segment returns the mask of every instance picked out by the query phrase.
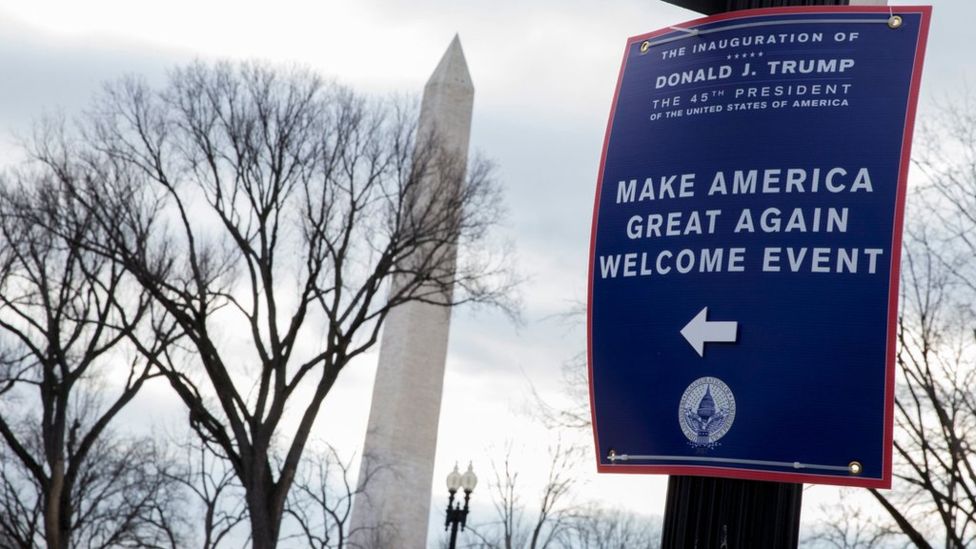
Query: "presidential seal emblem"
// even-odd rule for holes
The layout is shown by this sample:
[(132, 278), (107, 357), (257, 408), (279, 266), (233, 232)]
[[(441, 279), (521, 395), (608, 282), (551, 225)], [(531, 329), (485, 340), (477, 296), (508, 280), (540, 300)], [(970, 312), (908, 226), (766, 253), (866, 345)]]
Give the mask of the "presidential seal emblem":
[(702, 377), (691, 383), (684, 392), (680, 401), (678, 417), (682, 431), (694, 448), (711, 448), (716, 446), (718, 442), (729, 430), (734, 420), (736, 408), (733, 393), (723, 381), (714, 377)]

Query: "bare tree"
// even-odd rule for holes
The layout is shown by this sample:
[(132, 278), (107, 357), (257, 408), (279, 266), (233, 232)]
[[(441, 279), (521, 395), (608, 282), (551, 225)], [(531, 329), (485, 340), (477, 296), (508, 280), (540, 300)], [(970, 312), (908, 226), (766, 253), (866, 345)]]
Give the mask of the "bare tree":
[(571, 528), (565, 530), (557, 547), (569, 549), (654, 549), (660, 547), (661, 529), (660, 521), (618, 509), (609, 509), (596, 505), (590, 505), (574, 513)]
[(490, 487), (496, 518), (468, 528), (471, 540), (463, 546), (470, 548), (485, 549), (649, 549), (660, 547), (660, 522), (653, 519), (592, 503), (584, 505), (577, 504), (573, 491), (576, 485), (578, 473), (574, 468), (584, 450), (578, 447), (558, 444), (550, 449), (547, 477), (534, 505), (523, 501), (522, 493), (526, 488), (520, 481), (509, 449), (501, 465), (493, 464), (494, 479)]
[(895, 465), (895, 489), (889, 492), (871, 492), (905, 537), (918, 547), (944, 546), (954, 548), (976, 545), (976, 397), (973, 392), (976, 372), (974, 299), (976, 295), (976, 174), (976, 107), (971, 96), (939, 106), (916, 141), (918, 148), (912, 161), (926, 179), (915, 199), (902, 259), (902, 288), (897, 359), (900, 375), (896, 402)]
[(180, 486), (171, 481), (170, 470), (175, 466), (153, 440), (147, 438), (123, 437), (112, 434), (102, 435), (77, 481), (74, 498), (77, 503), (72, 528), (71, 547), (102, 548), (106, 549), (124, 547), (176, 549), (187, 546), (191, 529), (189, 519), (183, 511), (185, 498)]
[(333, 446), (327, 444), (322, 448), (316, 448), (301, 464), (286, 506), (286, 513), (297, 531), (291, 537), (301, 542), (303, 547), (319, 549), (341, 549), (351, 547), (349, 539), (354, 532), (349, 530), (349, 521), (352, 509), (353, 498), (361, 493), (380, 468), (371, 464), (375, 460), (363, 460), (363, 466), (374, 467), (360, 476), (363, 482), (357, 489), (357, 481), (350, 473), (351, 459), (343, 460)]
[(580, 352), (562, 364), (561, 371), (563, 394), (567, 401), (564, 405), (556, 406), (545, 400), (533, 387), (532, 401), (533, 413), (547, 428), (562, 430), (569, 432), (584, 432), (589, 431), (591, 424), (588, 377), (585, 352)]
[(246, 523), (247, 515), (241, 486), (225, 458), (215, 455), (210, 447), (194, 438), (173, 444), (181, 450), (181, 459), (174, 460), (177, 465), (168, 471), (168, 478), (174, 484), (181, 486), (190, 509), (194, 511), (199, 510), (199, 520), (193, 529), (198, 530), (194, 545), (206, 549), (216, 549), (230, 539), (241, 524)]
[[(187, 349), (168, 349), (162, 356), (146, 345), (142, 350), (163, 373), (189, 412), (189, 422), (199, 438), (227, 459), (244, 490), (254, 548), (276, 546), (288, 496), (318, 411), (341, 371), (375, 344), (384, 320), (393, 308), (413, 300), (449, 307), (466, 302), (502, 304), (509, 292), (504, 261), (484, 244), (500, 208), (489, 165), (476, 161), (467, 170), (433, 132), (418, 136), (411, 113), (364, 100), (303, 70), (279, 71), (252, 64), (206, 66), (199, 64), (174, 71), (167, 86), (158, 92), (131, 78), (108, 88), (83, 124), (84, 148), (78, 156), (96, 176), (75, 183), (74, 197), (84, 205), (93, 225), (113, 235), (110, 245), (89, 245), (132, 274), (186, 336)], [(61, 170), (61, 158), (38, 147), (53, 172)], [(283, 423), (287, 411), (296, 415), (294, 422)], [(453, 268), (458, 249), (467, 250)], [(282, 458), (273, 459), (279, 444)]]
[[(592, 503), (584, 506), (574, 506), (566, 509), (561, 518), (560, 527), (550, 542), (551, 547), (580, 549), (655, 548), (660, 546), (661, 524), (656, 518), (643, 516), (618, 509), (610, 509), (598, 504)], [(562, 396), (565, 402), (554, 406), (533, 389), (532, 400), (533, 415), (547, 428), (572, 438), (583, 435), (579, 443), (568, 446), (561, 451), (574, 455), (591, 455), (590, 436), (591, 420), (586, 355), (585, 351), (577, 353), (561, 365)], [(585, 318), (585, 304), (576, 304), (557, 318), (564, 321), (571, 327), (578, 327)]]
[(869, 508), (852, 498), (852, 492), (848, 489), (838, 490), (838, 498), (829, 504), (821, 504), (820, 511), (824, 515), (824, 519), (818, 522), (801, 542), (802, 545), (835, 549), (872, 549), (895, 546), (897, 538), (903, 539), (895, 525), (881, 517), (871, 514)]
[[(581, 350), (563, 362), (560, 369), (562, 403), (554, 405), (546, 399), (532, 386), (531, 414), (547, 428), (565, 433), (584, 434), (587, 446), (590, 440), (591, 418), (589, 385), (586, 350)], [(565, 311), (549, 318), (565, 325), (567, 330), (577, 331), (585, 325), (586, 313), (586, 304), (581, 302), (572, 302)]]
[(976, 472), (973, 468), (973, 445), (976, 441), (976, 402), (971, 391), (976, 377), (973, 359), (973, 316), (968, 303), (962, 302), (959, 285), (944, 263), (944, 255), (935, 252), (926, 234), (909, 244), (903, 251), (903, 289), (899, 324), (897, 361), (901, 378), (896, 401), (895, 471), (896, 489), (889, 493), (872, 490), (872, 494), (906, 536), (918, 547), (931, 547), (931, 541), (945, 539), (945, 547), (967, 547), (976, 542)]
[[(164, 487), (152, 466), (143, 463), (145, 446), (126, 443), (108, 428), (153, 373), (148, 360), (126, 357), (127, 341), (150, 334), (145, 351), (156, 354), (173, 339), (173, 332), (152, 318), (151, 302), (119, 265), (79, 245), (80, 241), (109, 243), (67, 189), (75, 179), (88, 175), (67, 164), (60, 174), (31, 167), (6, 175), (0, 185), (0, 335), (4, 344), (0, 388), (0, 442), (4, 457), (0, 480), (0, 520), (5, 535), (20, 547), (44, 546), (61, 549), (81, 544), (94, 547), (157, 543), (168, 509), (157, 505)], [(100, 383), (111, 376), (122, 383)]]
[(43, 510), (42, 505), (43, 497), (37, 497), (41, 492), (41, 488), (19, 460), (9, 452), (7, 446), (1, 446), (0, 451), (0, 538), (3, 547), (33, 547), (37, 541), (43, 539)]
[(486, 549), (542, 549), (561, 546), (557, 544), (571, 526), (575, 509), (571, 501), (571, 492), (575, 479), (572, 468), (578, 457), (578, 449), (574, 447), (564, 447), (559, 443), (550, 449), (548, 474), (536, 506), (528, 511), (522, 503), (521, 491), (525, 488), (519, 483), (519, 475), (512, 460), (511, 447), (507, 452), (501, 465), (493, 463), (494, 480), (491, 484), (492, 500), (497, 519), (467, 528), (479, 542), (468, 546)]
[[(121, 437), (109, 430), (100, 434), (75, 476), (69, 497), (72, 514), (64, 528), (67, 547), (105, 548), (126, 547), (153, 547), (173, 549), (186, 546), (187, 535), (191, 528), (181, 508), (182, 495), (177, 484), (169, 480), (171, 464), (152, 440), (134, 437)], [(28, 467), (5, 446), (0, 449), (0, 539), (4, 540), (2, 547), (47, 547), (44, 517), (45, 491)], [(32, 443), (36, 444), (41, 437), (34, 434)]]

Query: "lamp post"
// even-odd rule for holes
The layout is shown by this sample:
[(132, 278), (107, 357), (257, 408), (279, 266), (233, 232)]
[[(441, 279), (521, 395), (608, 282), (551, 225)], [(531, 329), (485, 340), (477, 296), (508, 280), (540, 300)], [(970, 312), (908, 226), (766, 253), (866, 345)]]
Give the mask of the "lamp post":
[[(477, 484), (477, 478), (473, 470), (471, 462), (463, 475), (459, 473), (457, 463), (447, 477), (446, 482), (449, 494), (445, 525), (445, 531), (451, 529), (449, 549), (456, 549), (458, 526), (463, 530), (466, 524), (466, 520), (469, 510), (469, 502), (470, 496)], [(456, 505), (454, 501), (456, 492), (461, 487), (464, 492), (464, 504), (462, 509), (459, 501)]]

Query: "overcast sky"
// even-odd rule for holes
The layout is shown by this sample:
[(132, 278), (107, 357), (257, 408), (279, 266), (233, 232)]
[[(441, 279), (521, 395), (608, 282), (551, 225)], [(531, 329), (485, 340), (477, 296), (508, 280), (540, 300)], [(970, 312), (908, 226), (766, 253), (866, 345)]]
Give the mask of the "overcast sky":
[[(542, 473), (549, 436), (524, 416), (530, 381), (549, 399), (559, 399), (561, 364), (585, 347), (583, 330), (552, 318), (583, 301), (593, 195), (601, 146), (625, 38), (695, 18), (695, 14), (656, 0), (559, 0), (514, 1), (416, 0), (409, 1), (341, 0), (309, 2), (282, 0), (276, 2), (175, 0), (153, 3), (113, 0), (3, 2), (0, 11), (0, 159), (12, 159), (12, 136), (28, 133), (31, 121), (47, 109), (78, 113), (102, 81), (135, 72), (160, 81), (167, 68), (196, 59), (261, 59), (276, 63), (301, 64), (364, 92), (418, 94), (454, 34), (459, 32), (476, 89), (472, 147), (498, 162), (510, 214), (503, 233), (516, 242), (519, 270), (529, 278), (523, 289), (525, 325), (518, 329), (496, 312), (456, 310), (452, 327), (435, 478), (434, 513), (442, 513), (441, 481), (454, 461), (475, 460), (475, 468), (487, 481), (490, 452), (513, 440), (516, 462), (530, 479)], [(957, 1), (936, 2), (922, 89), (922, 108), (933, 98), (960, 92), (964, 79), (976, 76), (976, 41), (973, 30), (976, 2)], [(360, 450), (374, 370), (368, 360), (344, 373), (320, 418), (317, 435), (338, 445), (346, 455)], [(591, 477), (583, 494), (651, 515), (663, 512), (664, 477)], [(473, 520), (489, 519), (485, 488), (476, 492)], [(809, 489), (807, 513), (816, 501), (833, 497), (836, 488)], [(162, 386), (147, 398), (155, 404), (169, 399)], [(179, 417), (157, 411), (149, 416), (162, 423)]]

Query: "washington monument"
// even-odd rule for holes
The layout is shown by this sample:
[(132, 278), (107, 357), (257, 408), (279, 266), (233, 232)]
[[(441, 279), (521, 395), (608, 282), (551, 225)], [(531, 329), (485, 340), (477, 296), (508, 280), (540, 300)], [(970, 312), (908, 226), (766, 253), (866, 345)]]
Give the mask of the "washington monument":
[[(450, 308), (419, 302), (410, 302), (393, 310), (385, 322), (360, 473), (359, 486), (349, 530), (353, 546), (389, 549), (423, 549), (426, 545), (433, 470), (451, 312)], [(418, 126), (417, 143), (432, 135), (463, 166), (467, 160), (474, 90), (459, 39), (456, 35), (425, 85)], [(453, 254), (448, 268), (454, 270)]]

